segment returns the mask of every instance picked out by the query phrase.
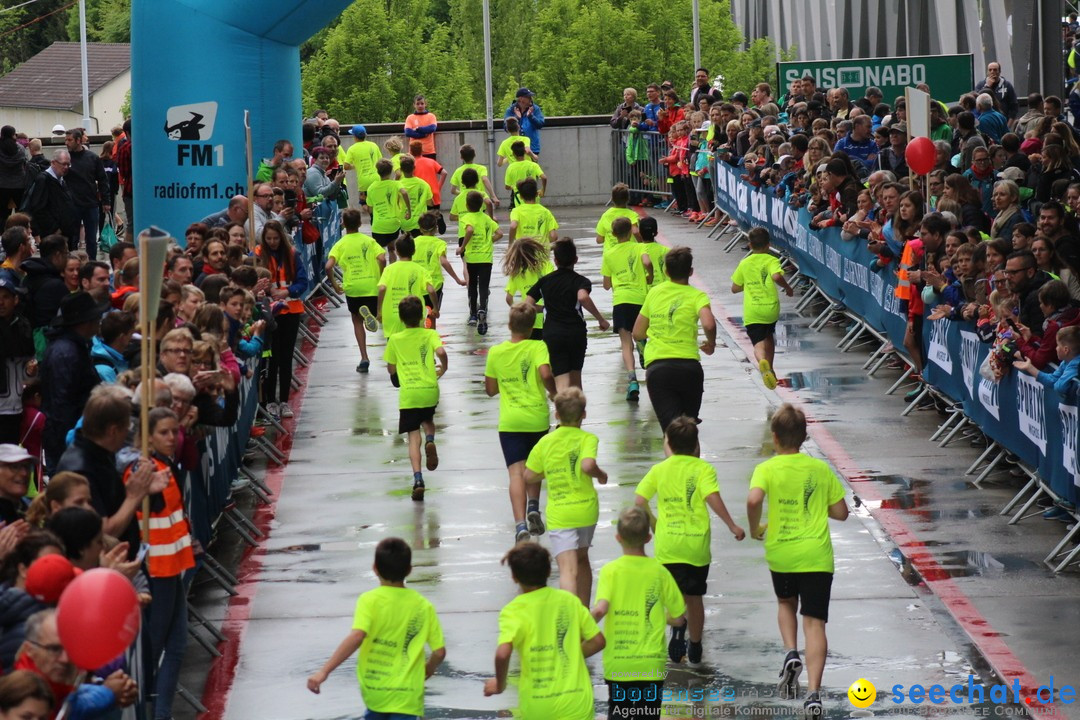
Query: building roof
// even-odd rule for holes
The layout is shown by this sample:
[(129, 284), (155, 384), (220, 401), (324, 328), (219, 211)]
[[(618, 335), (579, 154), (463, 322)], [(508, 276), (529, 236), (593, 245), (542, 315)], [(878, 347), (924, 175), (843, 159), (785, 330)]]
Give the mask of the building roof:
[[(62, 110), (72, 110), (81, 107), (81, 67), (79, 42), (56, 42), (22, 64), (0, 79), (0, 107), (29, 107)], [(92, 95), (131, 67), (130, 45), (125, 43), (87, 43), (89, 93)]]

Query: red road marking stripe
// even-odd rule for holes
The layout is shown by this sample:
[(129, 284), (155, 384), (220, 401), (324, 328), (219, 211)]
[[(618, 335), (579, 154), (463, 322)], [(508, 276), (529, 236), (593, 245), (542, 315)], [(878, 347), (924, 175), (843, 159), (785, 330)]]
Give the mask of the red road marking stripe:
[[(258, 547), (246, 549), (236, 574), (238, 580), (237, 595), (230, 598), (221, 630), (227, 640), (218, 647), (222, 654), (212, 662), (202, 696), (202, 703), (208, 710), (199, 716), (204, 720), (220, 720), (224, 717), (237, 671), (242, 644), (249, 622), (263, 565), (262, 557), (265, 544), (270, 535), (271, 524), (276, 514), (276, 505), (284, 484), (284, 478), (293, 443), (293, 434), (301, 418), (309, 368), (295, 364), (293, 374), (301, 380), (300, 389), (291, 393), (290, 402), (295, 402), (294, 418), (280, 420), (291, 433), (279, 441), (278, 446), (285, 456), (285, 465), (269, 467), (265, 480), (272, 493), (270, 506), (257, 505), (252, 520), (264, 535), (258, 542)], [(316, 348), (306, 341), (301, 350), (309, 360), (313, 358)], [(320, 332), (317, 323), (313, 329), (317, 336)]]
[[(1034, 697), (1040, 683), (1016, 656), (971, 601), (930, 553), (923, 550), (926, 546), (896, 512), (870, 512), (920, 574), (925, 584), (942, 602), (996, 673), (1009, 684), (1015, 677), (1020, 680), (1022, 695), (1032, 713), (1046, 720), (1066, 720), (1055, 704), (1041, 704)], [(802, 403), (796, 391), (779, 385), (775, 391), (784, 401), (799, 405), (808, 418), (808, 433), (829, 460), (850, 484), (860, 481), (859, 494), (864, 498), (878, 504), (883, 500), (876, 484), (869, 482), (869, 474), (856, 463), (829, 431), (824, 423), (818, 422), (810, 405)], [(708, 294), (713, 301), (714, 316), (750, 361), (754, 356), (753, 347), (742, 328), (735, 323), (725, 303), (716, 295), (698, 273), (691, 278), (693, 284)], [(666, 246), (672, 244), (659, 232), (656, 239)], [(639, 214), (646, 214), (638, 207)]]

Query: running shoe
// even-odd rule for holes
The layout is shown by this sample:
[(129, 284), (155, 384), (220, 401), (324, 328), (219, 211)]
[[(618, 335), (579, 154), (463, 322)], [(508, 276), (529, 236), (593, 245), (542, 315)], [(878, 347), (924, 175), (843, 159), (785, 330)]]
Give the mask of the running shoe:
[[(803, 669), (803, 664), (797, 650), (792, 650), (787, 653), (780, 672), (777, 687), (778, 696), (782, 699), (793, 699), (797, 697), (799, 690), (799, 678)], [(820, 700), (818, 706), (820, 711)]]
[(673, 627), (671, 636), (668, 646), (668, 656), (672, 663), (680, 663), (687, 652), (687, 643), (685, 637), (686, 630), (685, 625), (681, 627)]
[(362, 360), (356, 368), (356, 372), (364, 374), (369, 372), (370, 365), (370, 361), (366, 360)]
[(541, 515), (539, 509), (533, 509), (528, 511), (526, 517), (528, 528), (530, 535), (540, 536), (546, 532), (546, 527)]
[(528, 528), (525, 523), (518, 523), (515, 535), (515, 542), (520, 543), (529, 541), (531, 536)]
[(639, 398), (640, 390), (638, 381), (634, 380), (629, 381), (626, 396), (626, 400), (629, 402), (638, 402)]
[(469, 319), (468, 320), (468, 326), (477, 326), (478, 322), (478, 319), (476, 315), (470, 315)]
[(761, 373), (764, 384), (768, 389), (772, 390), (776, 388), (778, 384), (777, 379), (768, 360), (763, 358), (759, 363), (759, 369)]
[(279, 408), (278, 403), (271, 402), (266, 404), (265, 408), (268, 414), (275, 420), (280, 419)]
[(716, 217), (712, 217), (704, 223), (704, 227), (714, 227), (720, 222)]
[(436, 445), (434, 441), (428, 441), (425, 443), (426, 469), (429, 471), (433, 471), (437, 469), (439, 461)]
[(376, 332), (378, 329), (378, 321), (367, 306), (362, 305), (359, 310), (359, 313), (363, 321), (365, 329), (369, 332)]
[(478, 334), (482, 335), (486, 335), (488, 329), (487, 316), (487, 309), (481, 308), (478, 312), (476, 325)]
[(666, 209), (670, 205), (672, 201), (668, 200), (670, 201), (665, 201), (656, 203), (655, 206), (658, 209)]
[(703, 651), (702, 643), (698, 642), (688, 641), (687, 657), (688, 663), (692, 668), (697, 668), (701, 666)]
[(1070, 513), (1061, 507), (1056, 505), (1042, 513), (1042, 518), (1049, 521), (1070, 522), (1072, 521), (1072, 517)]
[(417, 478), (414, 482), (411, 494), (411, 499), (418, 502), (423, 501), (425, 492), (425, 485), (423, 479)]
[(804, 716), (809, 719), (814, 720), (823, 717), (823, 709), (821, 700), (817, 691), (809, 694), (804, 703)]
[(294, 418), (294, 413), (290, 407), (287, 403), (280, 403), (278, 407), (278, 411), (281, 418)]

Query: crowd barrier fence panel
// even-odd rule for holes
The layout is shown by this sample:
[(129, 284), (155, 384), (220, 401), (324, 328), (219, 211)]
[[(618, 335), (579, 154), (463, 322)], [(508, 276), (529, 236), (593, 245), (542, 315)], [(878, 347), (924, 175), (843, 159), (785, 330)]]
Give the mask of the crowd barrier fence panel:
[[(973, 324), (965, 321), (926, 321), (922, 337), (928, 360), (922, 376), (936, 391), (962, 405), (965, 413), (983, 432), (1036, 471), (1056, 496), (1075, 504), (1080, 502), (1077, 451), (1080, 428), (1075, 393), (1069, 392), (1064, 397), (1027, 374), (1011, 371), (997, 384), (982, 377), (979, 370), (991, 347), (979, 341)], [(794, 209), (767, 189), (758, 189), (741, 180), (731, 167), (720, 161), (714, 164), (714, 192), (717, 206), (745, 230), (753, 226), (769, 229), (772, 244), (795, 261), (801, 274), (812, 280), (831, 301), (839, 303), (901, 348), (907, 323), (895, 294), (896, 276), (892, 268), (881, 274), (869, 268), (876, 258), (861, 241), (844, 241), (838, 228), (810, 230), (810, 213), (804, 208)]]
[[(666, 137), (656, 132), (632, 132), (628, 130), (611, 130), (612, 152), (612, 185), (622, 182), (630, 188), (632, 198), (637, 199), (641, 196), (657, 196), (671, 197), (673, 193), (666, 166), (659, 159), (668, 155), (668, 145)], [(643, 143), (645, 157), (632, 163), (628, 163), (626, 149), (628, 143)]]

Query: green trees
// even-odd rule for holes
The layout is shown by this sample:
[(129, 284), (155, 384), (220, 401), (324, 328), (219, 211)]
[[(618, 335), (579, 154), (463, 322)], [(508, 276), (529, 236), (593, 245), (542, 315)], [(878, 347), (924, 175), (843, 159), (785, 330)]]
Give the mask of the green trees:
[(65, 26), (67, 15), (64, 6), (68, 4), (68, 0), (41, 0), (31, 5), (16, 8), (25, 0), (0, 0), (0, 31), (0, 74), (6, 73), (26, 60), (40, 52), (57, 40), (66, 39)]
[[(521, 85), (533, 90), (547, 115), (607, 113), (620, 101), (623, 87), (636, 86), (642, 94), (646, 84), (669, 78), (683, 94), (689, 91), (694, 69), (690, 0), (490, 0), (495, 114), (500, 117)], [(393, 122), (402, 120), (411, 109), (412, 96), (419, 91), (428, 96), (431, 109), (442, 119), (482, 118), (485, 110), (482, 3), (478, 0), (356, 0), (324, 35), (325, 41), (308, 56), (303, 67), (304, 112), (308, 113), (321, 106), (343, 122)], [(775, 81), (774, 48), (769, 40), (757, 39), (746, 48), (742, 33), (733, 22), (727, 0), (700, 0), (702, 62), (713, 73), (725, 76), (725, 93), (749, 89), (759, 81)]]

